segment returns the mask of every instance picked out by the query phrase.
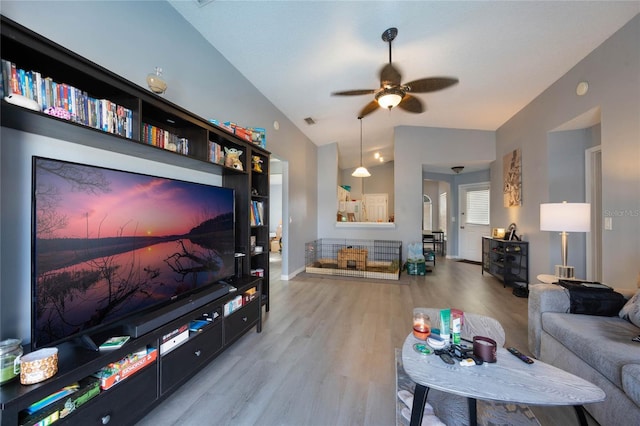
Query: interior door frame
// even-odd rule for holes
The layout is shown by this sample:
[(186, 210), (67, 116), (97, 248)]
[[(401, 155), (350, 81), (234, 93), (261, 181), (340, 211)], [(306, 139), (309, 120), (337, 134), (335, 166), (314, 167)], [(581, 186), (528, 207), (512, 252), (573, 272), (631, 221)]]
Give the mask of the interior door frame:
[(602, 281), (602, 234), (603, 230), (602, 215), (602, 169), (601, 165), (602, 157), (602, 149), (600, 144), (589, 149), (585, 150), (585, 201), (591, 205), (591, 231), (586, 234), (586, 279), (592, 281)]
[[(457, 186), (458, 198), (458, 239), (458, 258), (465, 258), (469, 257), (464, 255), (469, 252), (463, 252), (464, 244), (467, 235), (465, 232), (466, 228), (466, 218), (465, 214), (466, 208), (466, 193), (468, 190), (479, 189), (486, 189), (490, 190), (491, 187), (490, 182), (474, 182), (476, 183), (465, 184), (461, 184)], [(482, 241), (479, 237), (478, 242), (478, 249), (481, 257), (481, 251), (482, 253), (481, 244)], [(490, 225), (486, 225), (485, 234), (490, 235)], [(478, 225), (484, 227), (484, 225)]]

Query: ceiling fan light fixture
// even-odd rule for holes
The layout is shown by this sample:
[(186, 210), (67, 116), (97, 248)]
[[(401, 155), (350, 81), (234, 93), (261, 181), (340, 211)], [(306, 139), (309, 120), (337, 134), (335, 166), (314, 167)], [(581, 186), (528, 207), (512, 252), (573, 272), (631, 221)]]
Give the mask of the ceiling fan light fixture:
[(378, 103), (382, 108), (386, 108), (390, 109), (398, 105), (402, 100), (404, 96), (404, 92), (399, 89), (395, 88), (386, 88), (376, 94), (375, 98)]

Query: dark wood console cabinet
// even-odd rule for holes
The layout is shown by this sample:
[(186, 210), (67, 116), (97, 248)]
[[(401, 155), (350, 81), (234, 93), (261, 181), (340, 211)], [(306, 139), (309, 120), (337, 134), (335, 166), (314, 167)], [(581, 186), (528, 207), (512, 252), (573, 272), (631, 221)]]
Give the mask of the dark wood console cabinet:
[[(261, 307), (258, 298), (227, 316), (221, 315), (198, 332), (189, 332), (189, 338), (174, 349), (158, 356), (155, 362), (95, 397), (64, 418), (54, 424), (73, 424), (94, 425), (111, 424), (120, 425), (133, 424), (156, 405), (205, 366), (226, 348), (259, 323)], [(2, 426), (14, 426), (19, 424), (19, 413), (31, 404), (78, 380), (91, 375), (104, 366), (120, 359), (140, 347), (159, 348), (162, 336), (194, 320), (215, 312), (223, 313), (223, 305), (249, 288), (256, 287), (259, 293), (262, 279), (258, 277), (246, 277), (236, 282), (237, 290), (211, 302), (149, 333), (128, 342), (121, 348), (113, 351), (92, 352), (75, 341), (59, 344), (59, 372), (51, 378), (41, 383), (28, 386), (21, 385), (18, 379), (0, 386), (1, 422)]]
[[(262, 306), (269, 311), (269, 216), (269, 152), (262, 148), (152, 93), (2, 16), (0, 24), (2, 59), (14, 63), (22, 69), (36, 71), (56, 81), (67, 83), (98, 99), (107, 99), (131, 110), (131, 137), (125, 137), (81, 124), (1, 101), (1, 126), (112, 152), (221, 176), (223, 186), (234, 189), (236, 198), (236, 251), (244, 255), (240, 277), (232, 284), (238, 289), (126, 343), (122, 348), (107, 352), (92, 352), (73, 340), (59, 345), (58, 373), (47, 381), (23, 387), (18, 379), (0, 386), (0, 425), (5, 426), (18, 426), (20, 410), (72, 383), (86, 377), (141, 347), (159, 347), (163, 335), (206, 313), (219, 312), (218, 318), (198, 332), (190, 333), (189, 339), (168, 353), (160, 354), (155, 362), (92, 399), (56, 424), (132, 424), (205, 366), (226, 348), (254, 327), (261, 331)], [(189, 153), (182, 154), (148, 144), (143, 139), (145, 124), (150, 124), (168, 132), (189, 139)], [(222, 147), (242, 150), (240, 170), (210, 161), (210, 153), (213, 142)], [(222, 315), (224, 304), (255, 286), (258, 297), (227, 316)], [(252, 223), (250, 211), (255, 202), (260, 202), (263, 213), (260, 223)], [(260, 157), (262, 170), (253, 170), (252, 157)], [(251, 276), (258, 270), (262, 270), (262, 276)], [(262, 252), (255, 251), (254, 246), (262, 246)]]
[(499, 239), (488, 237), (482, 237), (482, 273), (487, 272), (506, 284), (510, 284), (519, 283), (524, 284), (528, 289), (529, 277), (529, 263), (528, 242), (524, 241), (515, 241)]

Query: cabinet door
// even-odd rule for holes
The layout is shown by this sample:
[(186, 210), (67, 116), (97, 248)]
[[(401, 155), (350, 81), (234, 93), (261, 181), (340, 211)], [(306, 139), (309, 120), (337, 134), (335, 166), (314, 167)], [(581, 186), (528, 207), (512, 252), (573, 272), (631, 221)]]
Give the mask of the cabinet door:
[(260, 299), (258, 298), (239, 310), (224, 319), (225, 329), (224, 341), (226, 346), (239, 337), (247, 330), (251, 327), (256, 324), (259, 316), (260, 303)]
[(223, 345), (222, 336), (222, 325), (219, 321), (217, 324), (210, 325), (204, 330), (179, 347), (169, 353), (161, 359), (161, 391), (163, 394), (188, 378), (206, 362), (222, 349)]

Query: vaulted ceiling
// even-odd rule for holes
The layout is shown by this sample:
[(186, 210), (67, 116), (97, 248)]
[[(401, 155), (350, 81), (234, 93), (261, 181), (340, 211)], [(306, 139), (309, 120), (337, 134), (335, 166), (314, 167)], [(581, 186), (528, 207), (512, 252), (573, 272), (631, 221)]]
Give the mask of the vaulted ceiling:
[[(468, 129), (496, 130), (610, 36), (640, 12), (640, 1), (278, 1), (170, 0), (170, 4), (220, 52), (316, 145), (338, 143), (341, 169), (356, 167), (359, 162), (360, 127), (357, 117), (361, 109), (373, 99), (373, 95), (338, 97), (333, 92), (355, 89), (376, 89), (380, 87), (379, 72), (389, 59), (388, 46), (380, 37), (388, 27), (398, 27), (398, 34), (393, 43), (393, 63), (402, 74), (403, 83), (425, 77), (452, 76), (459, 79), (459, 84), (440, 91), (416, 95), (426, 106), (426, 112), (415, 115), (394, 107), (391, 111), (379, 109), (364, 118), (364, 162), (367, 167), (377, 164), (372, 154), (379, 152), (387, 162), (393, 159), (393, 128), (400, 125)], [(309, 125), (304, 121), (310, 116), (316, 124)]]

